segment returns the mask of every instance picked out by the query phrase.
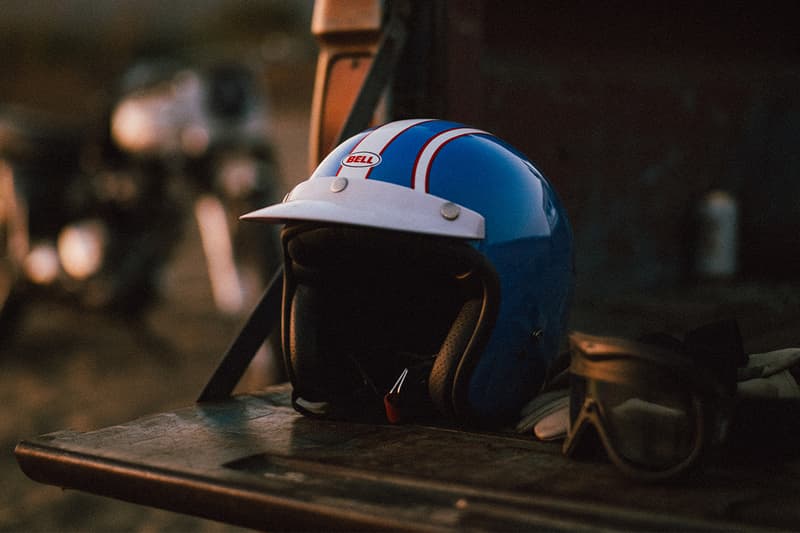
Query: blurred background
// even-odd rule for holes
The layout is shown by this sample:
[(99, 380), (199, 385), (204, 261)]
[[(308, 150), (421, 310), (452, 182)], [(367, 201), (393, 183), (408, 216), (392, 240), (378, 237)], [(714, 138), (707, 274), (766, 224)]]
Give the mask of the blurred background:
[[(24, 237), (29, 253), (15, 273), (18, 289), (0, 308), (0, 439), (0, 530), (23, 531), (117, 530), (158, 531), (214, 531), (231, 529), (224, 525), (38, 484), (25, 477), (16, 464), (12, 451), (18, 439), (66, 428), (87, 430), (125, 422), (141, 415), (192, 404), (243, 321), (273, 264), (270, 257), (245, 257), (247, 251), (272, 246), (264, 225), (249, 235), (237, 233), (236, 215), (283, 196), (290, 184), (306, 178), (308, 127), (316, 48), (310, 29), (312, 1), (135, 0), (9, 1), (0, 5), (0, 50), (4, 72), (0, 77), (0, 194), (9, 252)], [(9, 207), (9, 188), (3, 188), (11, 175), (26, 204)], [(206, 261), (228, 244), (237, 264)], [(29, 230), (20, 238), (19, 226)], [(201, 97), (211, 105), (198, 106)]]
[[(310, 141), (325, 153), (329, 139), (310, 139), (310, 116), (318, 43), (311, 34), (312, 0), (114, 0), (5, 0), (0, 7), (0, 200), (3, 245), (11, 259), (23, 248), (36, 252), (5, 268), (0, 283), (0, 400), (5, 404), (0, 419), (0, 530), (226, 530), (223, 525), (36, 484), (19, 472), (11, 452), (18, 439), (66, 428), (84, 431), (193, 403), (275, 264), (247, 250), (271, 250), (275, 237), (262, 227), (252, 233), (235, 223), (235, 215), (277, 199), (307, 175)], [(478, 126), (511, 142), (536, 161), (561, 195), (574, 226), (578, 282), (572, 327), (596, 333), (631, 335), (654, 329), (683, 330), (722, 315), (740, 314), (748, 348), (765, 350), (799, 344), (800, 282), (800, 35), (795, 28), (800, 9), (794, 4), (680, 5), (618, 1), (602, 3), (457, 0), (414, 1), (409, 38), (383, 109), (388, 117), (437, 116)], [(248, 387), (277, 372), (263, 356), (242, 387)], [(341, 70), (345, 82), (365, 73), (363, 58), (348, 59)], [(10, 176), (26, 201), (8, 202)], [(8, 279), (25, 279), (25, 290), (10, 293)]]

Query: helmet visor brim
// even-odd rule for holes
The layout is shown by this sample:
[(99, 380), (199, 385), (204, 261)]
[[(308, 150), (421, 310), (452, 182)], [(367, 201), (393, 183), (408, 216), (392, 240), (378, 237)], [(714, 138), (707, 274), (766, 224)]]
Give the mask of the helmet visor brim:
[(375, 180), (334, 177), (318, 177), (301, 183), (288, 194), (283, 202), (242, 215), (241, 220), (252, 220), (270, 223), (285, 223), (293, 221), (308, 221), (344, 224), (466, 239), (481, 239), (485, 238), (484, 217), (476, 212), (433, 195), (390, 183)]

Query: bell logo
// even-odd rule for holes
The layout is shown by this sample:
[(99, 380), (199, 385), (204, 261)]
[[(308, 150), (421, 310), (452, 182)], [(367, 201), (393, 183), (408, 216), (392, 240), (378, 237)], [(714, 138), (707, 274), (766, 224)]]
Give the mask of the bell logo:
[(382, 159), (380, 155), (372, 152), (363, 151), (361, 152), (354, 152), (348, 155), (342, 160), (341, 164), (348, 167), (362, 168), (367, 167), (372, 167), (380, 164)]

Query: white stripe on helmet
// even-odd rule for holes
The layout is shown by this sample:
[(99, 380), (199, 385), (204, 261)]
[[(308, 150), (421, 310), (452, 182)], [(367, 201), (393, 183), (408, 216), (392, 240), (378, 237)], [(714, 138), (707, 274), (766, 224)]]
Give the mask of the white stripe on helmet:
[[(407, 130), (421, 123), (428, 122), (434, 119), (408, 119), (390, 123), (375, 129), (363, 138), (351, 149), (350, 154), (358, 152), (367, 152), (380, 155), (393, 140)], [(372, 167), (347, 167), (346, 177), (356, 179), (360, 178), (364, 179), (368, 177)], [(340, 175), (345, 167), (341, 163), (336, 175)]]
[(446, 130), (430, 138), (422, 149), (417, 159), (413, 172), (412, 184), (414, 189), (424, 192), (428, 192), (428, 185), (427, 180), (432, 162), (438, 151), (447, 143), (459, 137), (470, 134), (488, 134), (487, 132), (477, 129), (463, 127)]

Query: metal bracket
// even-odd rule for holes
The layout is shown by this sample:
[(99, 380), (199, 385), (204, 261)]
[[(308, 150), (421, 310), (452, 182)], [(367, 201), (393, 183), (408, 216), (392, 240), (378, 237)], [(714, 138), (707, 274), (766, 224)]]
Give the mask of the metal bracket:
[(404, 49), (408, 34), (408, 20), (410, 13), (410, 3), (406, 0), (394, 0), (391, 4), (389, 17), (384, 30), (371, 66), (347, 118), (340, 131), (336, 144), (337, 145), (368, 127), (381, 95), (393, 77), (398, 62)]
[(283, 267), (280, 267), (274, 275), (261, 299), (238, 335), (228, 349), (197, 401), (202, 402), (222, 401), (229, 397), (262, 344), (279, 323), (283, 288)]

